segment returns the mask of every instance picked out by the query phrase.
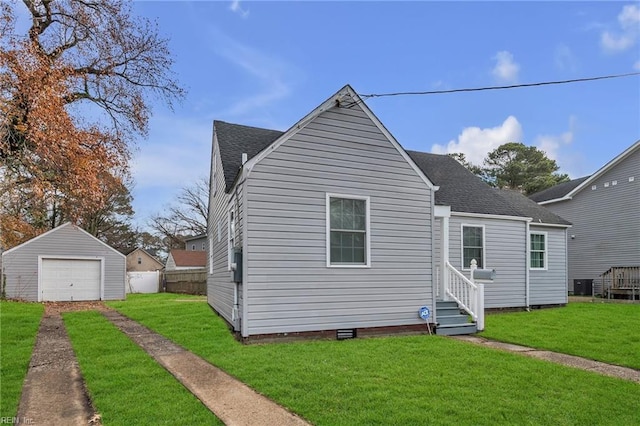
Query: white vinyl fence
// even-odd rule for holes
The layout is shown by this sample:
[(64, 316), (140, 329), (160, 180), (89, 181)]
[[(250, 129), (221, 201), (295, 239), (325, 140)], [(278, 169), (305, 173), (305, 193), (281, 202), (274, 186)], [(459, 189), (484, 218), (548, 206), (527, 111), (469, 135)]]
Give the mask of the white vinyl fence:
[(160, 271), (150, 271), (148, 272), (127, 272), (127, 278), (126, 293), (155, 293), (159, 292), (160, 282)]

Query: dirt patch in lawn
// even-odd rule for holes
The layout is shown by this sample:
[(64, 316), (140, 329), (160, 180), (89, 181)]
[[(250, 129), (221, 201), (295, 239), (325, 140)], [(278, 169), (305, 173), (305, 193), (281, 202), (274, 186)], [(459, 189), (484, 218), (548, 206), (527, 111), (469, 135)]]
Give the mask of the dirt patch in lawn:
[(45, 310), (45, 316), (52, 315), (58, 315), (64, 312), (86, 311), (90, 310), (94, 310), (102, 312), (110, 310), (111, 308), (105, 305), (103, 301), (77, 301), (73, 302), (44, 302)]

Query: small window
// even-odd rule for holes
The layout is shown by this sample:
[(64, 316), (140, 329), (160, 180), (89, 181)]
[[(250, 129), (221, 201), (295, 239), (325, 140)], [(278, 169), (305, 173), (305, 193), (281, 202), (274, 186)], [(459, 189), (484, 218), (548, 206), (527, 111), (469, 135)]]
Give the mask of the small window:
[(546, 233), (530, 233), (530, 269), (546, 269), (547, 267)]
[(137, 263), (140, 265), (142, 262), (142, 258), (140, 257), (137, 258)]
[(613, 180), (611, 183), (612, 186), (616, 186), (618, 184), (617, 180)]
[(634, 182), (635, 178), (636, 177), (632, 176), (628, 178), (629, 183), (630, 182)]
[(605, 188), (610, 186), (610, 183), (609, 182), (605, 182), (604, 185)]
[(592, 185), (591, 189), (594, 190), (598, 189), (597, 188), (597, 185)]
[(369, 220), (369, 197), (327, 194), (327, 266), (370, 266)]
[(196, 249), (196, 245), (194, 244), (192, 244), (191, 249), (193, 251), (197, 250)]
[(204, 242), (203, 241), (201, 250), (204, 251), (206, 250), (206, 243)]
[(471, 260), (475, 259), (477, 263), (477, 268), (483, 268), (484, 262), (484, 226), (476, 226), (462, 225), (462, 237), (463, 243), (462, 245), (463, 269), (470, 269)]

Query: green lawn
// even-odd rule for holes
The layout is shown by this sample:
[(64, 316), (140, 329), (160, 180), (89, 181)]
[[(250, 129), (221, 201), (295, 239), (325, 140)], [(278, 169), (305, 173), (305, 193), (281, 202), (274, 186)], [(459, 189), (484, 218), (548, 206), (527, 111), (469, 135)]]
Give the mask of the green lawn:
[(43, 311), (43, 305), (32, 303), (23, 303), (4, 301), (0, 301), (0, 417), (14, 417), (17, 412), (22, 387), (27, 371)]
[(158, 294), (129, 296), (127, 301), (108, 303), (121, 312), (172, 339), (316, 424), (326, 425), (373, 424), (640, 424), (637, 402), (640, 398), (640, 385), (517, 355), (434, 336), (419, 336), (361, 339), (342, 341), (313, 341), (243, 346), (232, 338), (225, 325), (204, 302), (176, 302), (186, 296)]
[(584, 303), (570, 303), (566, 307), (536, 310), (529, 312), (508, 313), (488, 315), (485, 319), (485, 329), (482, 336), (502, 341), (570, 354), (619, 365), (640, 369), (640, 305), (628, 304)]
[(99, 313), (90, 312), (63, 313), (63, 318), (92, 400), (97, 410), (101, 414), (103, 425), (154, 424), (181, 424), (206, 425), (223, 424), (194, 396), (171, 375)]

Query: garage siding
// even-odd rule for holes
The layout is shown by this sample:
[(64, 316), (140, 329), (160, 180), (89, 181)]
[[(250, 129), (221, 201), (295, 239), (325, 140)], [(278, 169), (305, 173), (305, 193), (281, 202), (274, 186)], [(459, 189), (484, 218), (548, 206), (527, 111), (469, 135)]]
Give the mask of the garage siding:
[(125, 298), (125, 277), (126, 257), (74, 225), (68, 223), (2, 253), (2, 267), (5, 280), (5, 290), (7, 298), (16, 298), (31, 301), (38, 301), (38, 276), (40, 259), (70, 259), (74, 258), (104, 260), (103, 295), (103, 300), (116, 300)]

